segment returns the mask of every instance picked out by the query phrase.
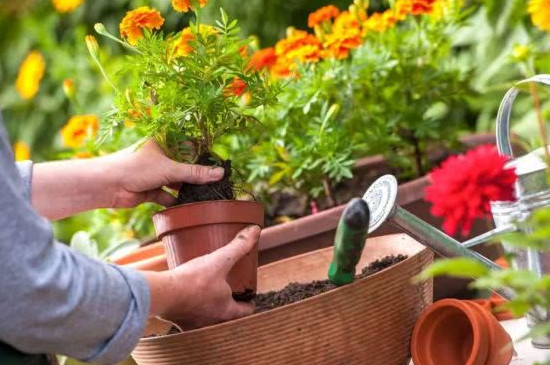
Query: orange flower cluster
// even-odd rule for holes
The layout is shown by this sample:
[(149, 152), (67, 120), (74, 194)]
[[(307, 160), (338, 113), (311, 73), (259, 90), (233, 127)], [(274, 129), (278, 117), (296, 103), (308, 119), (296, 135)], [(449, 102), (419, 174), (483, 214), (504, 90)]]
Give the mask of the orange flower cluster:
[[(451, 2), (455, 1), (459, 5), (463, 4), (463, 0), (397, 0), (394, 7), (383, 12), (374, 13), (369, 16), (366, 11), (368, 3), (360, 0), (356, 0), (347, 11), (341, 11), (333, 5), (325, 6), (310, 14), (308, 20), (308, 26), (314, 29), (315, 34), (310, 34), (305, 31), (292, 29), (288, 32), (287, 38), (281, 40), (272, 48), (267, 48), (254, 53), (249, 67), (255, 70), (268, 69), (274, 77), (286, 77), (290, 76), (298, 63), (313, 63), (326, 58), (343, 59), (348, 58), (351, 50), (359, 48), (368, 32), (384, 32), (394, 27), (397, 23), (406, 19), (407, 15), (431, 15), (435, 12), (442, 13), (444, 9), (451, 6)], [(530, 0), (535, 2), (544, 0)]]
[(325, 6), (310, 14), (308, 18), (308, 26), (313, 29), (315, 26), (320, 25), (324, 22), (329, 21), (339, 16), (341, 11), (333, 5)]
[[(172, 4), (175, 10), (179, 12), (187, 12), (191, 10), (192, 10), (192, 4), (193, 6), (192, 0), (172, 0)], [(207, 4), (208, 0), (199, 0), (198, 3), (200, 7), (204, 7)]]
[(120, 24), (120, 32), (122, 37), (127, 39), (128, 43), (135, 45), (143, 36), (142, 29), (160, 29), (164, 22), (164, 20), (159, 11), (146, 6), (143, 6), (128, 12)]
[(87, 138), (93, 138), (99, 129), (99, 118), (95, 115), (77, 115), (70, 118), (66, 125), (62, 128), (61, 132), (63, 143), (66, 146), (72, 148), (78, 148), (83, 145)]

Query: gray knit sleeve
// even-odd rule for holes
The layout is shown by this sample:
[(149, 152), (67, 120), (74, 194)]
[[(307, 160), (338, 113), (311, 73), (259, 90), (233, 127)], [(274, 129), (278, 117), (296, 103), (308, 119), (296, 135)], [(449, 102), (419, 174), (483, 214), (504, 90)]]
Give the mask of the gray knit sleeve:
[(31, 207), (29, 198), (32, 163), (23, 163), (17, 168), (13, 160), (13, 156), (0, 120), (0, 278), (0, 341), (26, 353), (57, 353), (85, 361), (106, 364), (113, 364), (124, 359), (135, 345), (143, 333), (150, 306), (149, 290), (145, 277), (137, 271), (118, 267), (95, 260), (75, 252), (65, 245), (55, 242), (50, 222), (36, 213)]

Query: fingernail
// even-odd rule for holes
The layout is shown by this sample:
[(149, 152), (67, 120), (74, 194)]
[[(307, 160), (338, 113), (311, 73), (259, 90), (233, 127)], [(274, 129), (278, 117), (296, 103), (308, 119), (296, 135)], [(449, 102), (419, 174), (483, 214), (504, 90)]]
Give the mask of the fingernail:
[(209, 176), (214, 179), (221, 179), (224, 175), (224, 168), (220, 167), (216, 167), (209, 170)]

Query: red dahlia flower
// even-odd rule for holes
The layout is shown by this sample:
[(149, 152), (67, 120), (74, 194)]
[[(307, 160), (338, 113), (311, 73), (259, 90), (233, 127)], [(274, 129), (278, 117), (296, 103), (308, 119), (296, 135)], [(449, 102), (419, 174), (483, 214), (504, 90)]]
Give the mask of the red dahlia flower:
[(426, 200), (432, 203), (431, 213), (435, 216), (440, 216), (444, 218), (443, 229), (449, 234), (454, 234), (461, 225), (461, 235), (469, 235), (474, 219), (486, 217), (490, 212), (490, 201), (514, 201), (513, 186), (517, 178), (514, 169), (504, 167), (509, 158), (500, 155), (494, 145), (485, 145), (469, 151), (465, 155), (452, 156), (430, 174), (431, 185), (426, 188)]

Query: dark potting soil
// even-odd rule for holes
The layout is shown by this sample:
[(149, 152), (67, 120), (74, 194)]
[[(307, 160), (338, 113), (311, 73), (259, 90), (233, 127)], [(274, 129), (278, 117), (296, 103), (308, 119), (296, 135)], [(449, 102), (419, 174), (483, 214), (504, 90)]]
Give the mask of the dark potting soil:
[(177, 198), (176, 205), (205, 201), (220, 200), (235, 200), (234, 186), (230, 179), (232, 170), (230, 160), (218, 162), (208, 154), (203, 154), (197, 159), (196, 164), (207, 166), (212, 166), (219, 165), (225, 169), (224, 177), (220, 180), (210, 184), (198, 185), (186, 183), (182, 184)]
[[(279, 291), (273, 291), (257, 295), (254, 300), (256, 307), (255, 313), (259, 313), (306, 299), (337, 288), (338, 287), (328, 280), (319, 280), (308, 283), (289, 283), (286, 287)], [(392, 255), (372, 262), (362, 270), (362, 273), (356, 276), (356, 280), (367, 277), (404, 260), (408, 257), (400, 254), (396, 256)]]

